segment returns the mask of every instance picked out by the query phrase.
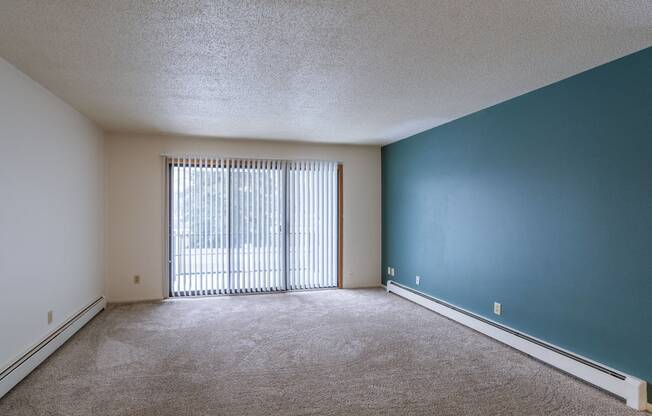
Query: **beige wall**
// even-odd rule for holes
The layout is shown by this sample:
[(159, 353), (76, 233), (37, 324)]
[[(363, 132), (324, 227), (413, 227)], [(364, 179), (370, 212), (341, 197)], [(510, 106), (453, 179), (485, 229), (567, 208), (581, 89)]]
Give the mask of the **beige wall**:
[[(294, 159), (320, 159), (341, 161), (344, 166), (344, 287), (361, 287), (378, 286), (380, 282), (381, 219), (380, 214), (380, 183), (381, 177), (380, 146), (323, 145), (241, 140), (227, 140), (165, 136), (106, 135), (107, 238), (106, 291), (109, 301), (118, 302), (162, 298), (164, 294), (164, 172), (161, 154), (188, 156), (209, 156)], [(135, 274), (141, 275), (141, 284), (132, 283)]]
[[(0, 58), (0, 184), (1, 193), (0, 200), (0, 370), (50, 334), (53, 330), (103, 294), (104, 215), (103, 134), (83, 116), (4, 60)], [(53, 310), (53, 322), (48, 325), (46, 313)]]

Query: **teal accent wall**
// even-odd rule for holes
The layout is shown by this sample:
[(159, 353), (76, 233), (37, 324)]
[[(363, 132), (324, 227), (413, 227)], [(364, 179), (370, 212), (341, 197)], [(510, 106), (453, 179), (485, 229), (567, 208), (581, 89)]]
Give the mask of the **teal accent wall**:
[[(388, 264), (396, 269), (396, 281), (648, 381), (652, 381), (652, 173), (652, 47), (400, 141), (382, 147), (383, 283)], [(503, 316), (492, 315), (493, 301), (502, 302)], [(415, 286), (415, 275), (421, 275), (421, 285)]]

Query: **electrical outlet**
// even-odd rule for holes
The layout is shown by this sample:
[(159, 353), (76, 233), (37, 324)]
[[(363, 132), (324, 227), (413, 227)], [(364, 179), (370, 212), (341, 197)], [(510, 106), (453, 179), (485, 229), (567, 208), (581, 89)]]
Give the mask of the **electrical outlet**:
[(387, 269), (387, 275), (391, 276), (392, 275), (392, 271), (391, 267), (388, 266)]
[(392, 272), (391, 275), (394, 276), (395, 276), (395, 270), (393, 267), (391, 268)]
[(494, 314), (499, 315), (503, 314), (502, 313), (502, 306), (500, 303), (496, 302), (494, 302)]
[(419, 285), (420, 283), (420, 276), (417, 275), (415, 281), (416, 281), (416, 285)]
[(139, 284), (140, 282), (140, 276), (138, 275), (134, 275), (133, 279), (134, 283), (135, 284)]
[(53, 321), (53, 311), (51, 310), (47, 312), (47, 321), (48, 325), (52, 323)]

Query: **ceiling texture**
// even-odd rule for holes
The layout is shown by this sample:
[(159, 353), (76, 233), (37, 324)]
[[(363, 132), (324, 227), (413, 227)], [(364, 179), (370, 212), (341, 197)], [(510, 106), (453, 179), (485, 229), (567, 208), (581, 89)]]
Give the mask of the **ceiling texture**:
[(349, 0), (345, 1), (237, 0), (229, 1), (59, 0), (0, 0), (0, 55), (109, 132), (152, 133), (363, 144), (386, 144), (527, 92), (652, 45), (652, 0), (449, 0)]

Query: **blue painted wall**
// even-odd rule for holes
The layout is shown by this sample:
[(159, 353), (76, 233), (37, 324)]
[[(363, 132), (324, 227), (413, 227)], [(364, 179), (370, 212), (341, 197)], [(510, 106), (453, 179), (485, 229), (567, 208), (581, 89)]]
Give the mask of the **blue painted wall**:
[[(415, 288), (415, 275), (421, 275), (419, 290), (641, 378), (652, 381), (652, 129), (652, 47), (613, 62), (384, 147), (382, 153), (383, 274), (389, 264), (396, 268), (396, 281)], [(492, 315), (493, 301), (502, 302), (503, 316)]]

